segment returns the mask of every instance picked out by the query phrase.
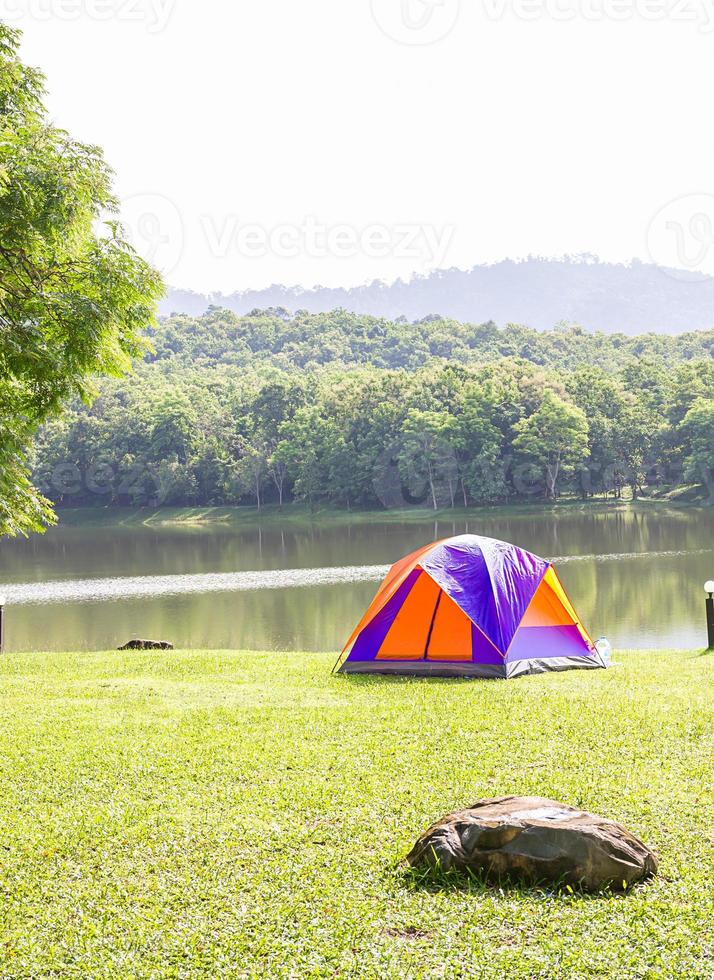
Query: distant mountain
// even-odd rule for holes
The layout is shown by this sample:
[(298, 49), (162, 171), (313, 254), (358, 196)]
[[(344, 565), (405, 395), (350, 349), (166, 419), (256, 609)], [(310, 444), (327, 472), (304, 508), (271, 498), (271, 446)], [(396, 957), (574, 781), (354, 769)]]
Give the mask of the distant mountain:
[(468, 322), (518, 323), (545, 330), (562, 321), (574, 322), (592, 330), (637, 334), (650, 331), (672, 333), (714, 327), (714, 278), (660, 267), (635, 260), (628, 264), (609, 264), (588, 256), (562, 260), (531, 258), (521, 261), (507, 260), (466, 270), (449, 269), (391, 284), (376, 282), (349, 289), (319, 287), (308, 289), (275, 285), (265, 289), (206, 295), (178, 289), (170, 289), (159, 310), (164, 316), (173, 313), (202, 314), (210, 305), (221, 306), (242, 314), (259, 309), (282, 307), (291, 312), (301, 309), (316, 313), (338, 308), (394, 319), (403, 316), (412, 321), (434, 313)]

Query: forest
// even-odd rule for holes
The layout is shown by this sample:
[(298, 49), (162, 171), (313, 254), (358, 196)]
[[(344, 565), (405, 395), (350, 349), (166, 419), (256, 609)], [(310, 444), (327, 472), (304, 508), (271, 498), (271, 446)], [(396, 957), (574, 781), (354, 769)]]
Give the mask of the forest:
[(245, 317), (213, 306), (201, 318), (178, 314), (163, 320), (150, 332), (152, 350), (128, 377), (101, 380), (91, 402), (72, 401), (66, 413), (42, 427), (33, 450), (33, 480), (57, 506), (286, 504), (298, 501), (313, 507), (370, 508), (417, 506), (436, 508), (602, 496), (707, 496), (714, 487), (714, 330), (669, 336), (592, 333), (565, 323), (543, 332), (517, 325), (467, 324), (433, 315), (412, 323), (338, 311), (318, 314), (257, 309)]

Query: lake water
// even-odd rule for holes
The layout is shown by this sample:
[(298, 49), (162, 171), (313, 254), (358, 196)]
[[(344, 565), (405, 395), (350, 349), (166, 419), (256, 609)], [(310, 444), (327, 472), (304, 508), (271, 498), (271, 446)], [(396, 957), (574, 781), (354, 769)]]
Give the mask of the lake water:
[(591, 635), (607, 634), (616, 647), (700, 647), (705, 645), (703, 581), (714, 577), (714, 509), (652, 510), (565, 510), (559, 513), (482, 517), (471, 520), (399, 523), (379, 521), (341, 525), (286, 522), (285, 526), (200, 526), (60, 527), (25, 541), (0, 541), (0, 592), (7, 594), (6, 646), (8, 650), (110, 649), (135, 636), (169, 640), (179, 647), (328, 650), (340, 648), (367, 606), (389, 564), (428, 541), (468, 531), (508, 540), (552, 560)]

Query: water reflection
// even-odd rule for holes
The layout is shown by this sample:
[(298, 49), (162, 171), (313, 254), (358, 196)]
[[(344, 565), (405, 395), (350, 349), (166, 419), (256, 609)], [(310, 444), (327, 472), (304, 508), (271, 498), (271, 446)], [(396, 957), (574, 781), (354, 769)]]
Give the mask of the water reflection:
[[(652, 511), (569, 511), (558, 514), (496, 516), (457, 522), (320, 524), (240, 528), (216, 527), (60, 528), (26, 541), (0, 542), (0, 581), (9, 595), (26, 603), (10, 610), (7, 627), (8, 649), (92, 649), (113, 647), (136, 634), (171, 640), (180, 646), (237, 647), (253, 649), (337, 649), (371, 598), (385, 566), (426, 541), (468, 531), (510, 540), (537, 553), (557, 559), (563, 581), (592, 634), (606, 633), (618, 646), (695, 647), (703, 645), (703, 581), (714, 574), (714, 551), (706, 547), (714, 529), (714, 515), (711, 510)], [(34, 605), (43, 596), (53, 604)]]

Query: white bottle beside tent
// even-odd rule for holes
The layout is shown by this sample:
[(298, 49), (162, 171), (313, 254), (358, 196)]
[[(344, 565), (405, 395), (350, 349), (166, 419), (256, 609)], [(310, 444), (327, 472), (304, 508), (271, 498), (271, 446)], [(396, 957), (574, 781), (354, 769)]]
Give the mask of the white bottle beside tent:
[(601, 637), (595, 642), (595, 646), (603, 661), (605, 667), (611, 666), (612, 649), (611, 645), (607, 637)]

